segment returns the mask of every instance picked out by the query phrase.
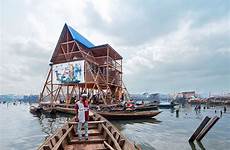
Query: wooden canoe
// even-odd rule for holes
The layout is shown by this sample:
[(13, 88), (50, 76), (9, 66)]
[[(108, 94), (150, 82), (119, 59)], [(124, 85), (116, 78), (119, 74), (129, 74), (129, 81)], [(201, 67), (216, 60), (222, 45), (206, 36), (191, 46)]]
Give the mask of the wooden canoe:
[(77, 122), (74, 122), (74, 118), (69, 122), (65, 124), (62, 128), (56, 131), (52, 136), (48, 137), (45, 141), (38, 149), (39, 150), (141, 150), (141, 148), (130, 141), (123, 135), (121, 134), (117, 128), (113, 126), (110, 122), (100, 115), (95, 113), (90, 114), (89, 129), (88, 133), (89, 135), (89, 139), (84, 141), (84, 137), (81, 141), (79, 141), (75, 131)]
[[(151, 118), (159, 114), (160, 112), (161, 114), (161, 111), (157, 111), (158, 110), (154, 111), (93, 111), (99, 114), (108, 119), (114, 119), (112, 120), (118, 119), (122, 120), (127, 119), (138, 119), (147, 118)], [(73, 108), (69, 108), (59, 107), (58, 108), (57, 106), (53, 108), (58, 112), (66, 113), (75, 115), (76, 114)]]
[(74, 108), (68, 108), (56, 106), (52, 109), (55, 109), (55, 111), (64, 113), (71, 114), (75, 115), (76, 113)]
[(160, 113), (162, 112), (160, 111), (109, 111), (111, 112), (106, 111), (102, 111), (100, 112), (96, 112), (99, 114), (108, 119), (115, 119), (113, 120), (120, 119), (118, 120), (127, 119), (134, 119), (151, 118), (159, 114)]
[(141, 106), (136, 106), (135, 108), (136, 112), (137, 110), (142, 111), (156, 110), (158, 110), (158, 106), (156, 105), (139, 105)]

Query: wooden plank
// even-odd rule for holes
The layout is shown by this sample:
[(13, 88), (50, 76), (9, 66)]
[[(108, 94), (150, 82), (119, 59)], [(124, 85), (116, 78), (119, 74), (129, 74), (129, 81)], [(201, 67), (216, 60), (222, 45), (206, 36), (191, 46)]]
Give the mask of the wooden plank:
[(73, 126), (71, 126), (59, 140), (53, 148), (52, 150), (58, 150), (63, 141), (67, 136), (72, 129), (73, 129)]
[(123, 140), (122, 138), (119, 142), (120, 147), (122, 148), (124, 146), (125, 142), (124, 138)]
[[(105, 121), (88, 121), (88, 124), (98, 124), (105, 123)], [(79, 122), (68, 122), (68, 124), (75, 125)]]
[(108, 150), (104, 145), (103, 143), (98, 143), (94, 144), (77, 144), (67, 145), (65, 148), (65, 150)]
[[(98, 129), (90, 129), (92, 130), (88, 130), (88, 134), (89, 138), (91, 136), (97, 136), (101, 135), (101, 131), (100, 133)], [(84, 136), (84, 132), (83, 131), (82, 136)], [(79, 135), (77, 134), (73, 134), (77, 136)]]
[(202, 130), (208, 122), (210, 119), (207, 115), (204, 119), (195, 131), (191, 137), (190, 136), (189, 142), (193, 142), (196, 138), (198, 135)]
[(105, 147), (109, 149), (110, 150), (116, 150), (114, 148), (109, 145), (105, 140), (104, 143)]
[(116, 149), (118, 150), (122, 150), (120, 146), (116, 140), (113, 136), (112, 134), (108, 129), (107, 127), (106, 129), (106, 127), (103, 123), (102, 126), (105, 131), (109, 136), (109, 138), (111, 138), (114, 144)]
[(41, 148), (44, 150), (51, 150), (51, 148), (47, 145), (45, 145)]
[(90, 136), (88, 140), (83, 140), (79, 141), (79, 139), (73, 139), (71, 140), (71, 144), (75, 143), (76, 144), (84, 144), (82, 143), (86, 144), (97, 143), (102, 143), (107, 139), (102, 138), (90, 139)]
[(202, 139), (214, 125), (219, 119), (220, 118), (216, 116), (212, 118), (212, 121), (211, 119), (205, 127), (196, 138), (197, 141), (203, 140)]

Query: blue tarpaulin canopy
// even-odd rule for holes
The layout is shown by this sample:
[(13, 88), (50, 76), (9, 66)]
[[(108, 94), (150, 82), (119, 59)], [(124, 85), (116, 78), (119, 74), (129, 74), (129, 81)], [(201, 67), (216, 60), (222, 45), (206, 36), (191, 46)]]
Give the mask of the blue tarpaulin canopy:
[(84, 37), (70, 26), (67, 25), (68, 28), (74, 40), (78, 41), (79, 42), (88, 48), (92, 48), (96, 46), (93, 44)]

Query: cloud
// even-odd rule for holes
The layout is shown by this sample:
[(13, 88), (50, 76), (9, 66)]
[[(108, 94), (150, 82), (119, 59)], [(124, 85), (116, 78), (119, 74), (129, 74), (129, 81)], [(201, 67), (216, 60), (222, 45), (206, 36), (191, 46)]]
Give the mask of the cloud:
[[(148, 43), (152, 39), (169, 33), (177, 28), (182, 19), (186, 18), (194, 18), (193, 26), (200, 26), (210, 21), (215, 20), (223, 16), (229, 10), (227, 4), (221, 1), (209, 2), (208, 4), (207, 1), (187, 1), (183, 2), (179, 1), (172, 1), (168, 0), (160, 2), (158, 1), (149, 1), (143, 2), (139, 0), (129, 0), (127, 1), (117, 1), (104, 5), (104, 3), (98, 3), (98, 1), (92, 3), (88, 3), (84, 12), (88, 19), (87, 27), (98, 30), (106, 35), (112, 36), (113, 43), (120, 45), (134, 45), (136, 46), (141, 44)], [(106, 14), (110, 21), (105, 20), (102, 14)], [(107, 10), (107, 13), (101, 13), (100, 9), (101, 10)]]
[[(138, 51), (131, 56), (125, 63), (126, 76), (130, 76), (127, 81), (133, 91), (156, 90), (161, 91), (159, 90), (172, 91), (175, 89), (196, 89), (201, 91), (214, 90), (219, 90), (230, 89), (230, 68), (227, 66), (230, 66), (230, 40), (230, 34), (225, 34), (230, 32), (230, 27), (227, 19), (223, 18), (215, 22), (210, 22), (205, 25), (195, 28), (191, 26), (193, 21), (191, 20), (182, 21), (177, 30), (165, 36), (158, 37), (158, 38), (151, 41), (147, 44), (137, 47)], [(134, 51), (132, 47), (129, 51)]]

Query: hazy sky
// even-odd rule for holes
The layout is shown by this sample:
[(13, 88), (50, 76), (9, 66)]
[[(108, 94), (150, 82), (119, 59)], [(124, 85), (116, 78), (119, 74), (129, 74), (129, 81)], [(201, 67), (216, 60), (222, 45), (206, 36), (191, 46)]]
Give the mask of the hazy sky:
[(162, 1), (152, 0), (109, 0), (10, 0), (1, 0), (0, 6), (1, 16), (0, 28), (1, 32), (0, 47), (0, 93), (3, 94), (9, 93), (26, 94), (32, 93), (37, 94), (41, 91), (48, 69), (49, 61), (65, 22), (74, 28), (96, 45), (108, 43), (124, 57), (124, 80), (128, 89), (131, 93), (144, 92), (161, 92), (168, 93), (176, 91), (195, 90), (202, 92), (217, 92), (230, 91), (230, 0), (166, 0)]

